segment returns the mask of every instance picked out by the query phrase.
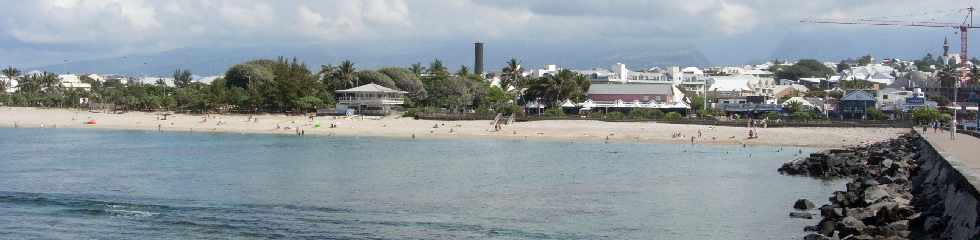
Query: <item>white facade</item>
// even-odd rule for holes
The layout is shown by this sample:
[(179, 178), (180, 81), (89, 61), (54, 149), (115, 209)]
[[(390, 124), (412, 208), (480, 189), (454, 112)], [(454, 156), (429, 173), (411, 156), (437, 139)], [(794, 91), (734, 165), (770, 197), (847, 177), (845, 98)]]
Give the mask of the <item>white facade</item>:
[(83, 83), (77, 75), (71, 74), (58, 75), (59, 80), (60, 79), (61, 86), (68, 89), (74, 89), (91, 90), (91, 84), (87, 83)]

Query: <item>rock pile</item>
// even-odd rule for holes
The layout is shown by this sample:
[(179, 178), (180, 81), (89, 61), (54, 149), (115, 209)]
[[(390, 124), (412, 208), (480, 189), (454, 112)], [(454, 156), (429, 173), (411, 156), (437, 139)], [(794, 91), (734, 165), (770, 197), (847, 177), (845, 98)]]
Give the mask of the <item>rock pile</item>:
[(814, 231), (804, 239), (830, 239), (835, 236), (841, 239), (907, 239), (911, 233), (909, 223), (920, 215), (912, 205), (912, 198), (910, 176), (916, 165), (917, 151), (915, 141), (916, 136), (910, 134), (885, 142), (811, 154), (810, 156), (784, 164), (779, 170), (782, 174), (811, 176), (821, 178), (839, 178), (844, 177), (852, 179), (846, 186), (845, 191), (836, 191), (829, 199), (830, 204), (823, 205), (819, 209), (822, 220), (815, 226), (806, 227), (805, 231)]

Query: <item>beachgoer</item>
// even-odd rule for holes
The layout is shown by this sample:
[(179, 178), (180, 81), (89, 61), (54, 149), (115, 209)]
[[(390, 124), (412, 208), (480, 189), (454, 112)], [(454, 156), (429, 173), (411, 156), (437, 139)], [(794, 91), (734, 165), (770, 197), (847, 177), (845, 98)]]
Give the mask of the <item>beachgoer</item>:
[(698, 133), (698, 138), (701, 138), (702, 136), (702, 132), (699, 128)]
[(691, 144), (694, 144), (695, 142), (695, 138), (693, 135), (691, 138)]

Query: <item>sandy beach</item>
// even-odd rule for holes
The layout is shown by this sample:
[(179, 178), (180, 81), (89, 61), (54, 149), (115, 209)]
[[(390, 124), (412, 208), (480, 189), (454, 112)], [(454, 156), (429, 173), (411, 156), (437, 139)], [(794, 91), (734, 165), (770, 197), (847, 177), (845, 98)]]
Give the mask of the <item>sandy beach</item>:
[[(491, 138), (524, 140), (624, 142), (659, 143), (691, 143), (693, 136), (695, 144), (736, 144), (815, 147), (828, 148), (875, 142), (895, 137), (909, 130), (900, 128), (758, 128), (759, 138), (747, 139), (749, 128), (716, 126), (670, 124), (650, 122), (619, 123), (581, 120), (518, 122), (504, 127), (499, 131), (491, 131), (490, 121), (443, 121), (419, 120), (391, 116), (383, 118), (371, 117), (358, 117), (352, 118), (328, 116), (311, 119), (307, 117), (273, 114), (247, 115), (191, 115), (179, 114), (167, 116), (164, 120), (160, 113), (132, 112), (121, 114), (95, 113), (85, 110), (0, 107), (0, 127), (123, 129), (171, 132), (208, 132), (282, 134), (295, 135), (299, 132), (309, 135), (332, 136), (363, 136), (425, 139), (440, 138)], [(86, 124), (93, 119), (96, 124)]]

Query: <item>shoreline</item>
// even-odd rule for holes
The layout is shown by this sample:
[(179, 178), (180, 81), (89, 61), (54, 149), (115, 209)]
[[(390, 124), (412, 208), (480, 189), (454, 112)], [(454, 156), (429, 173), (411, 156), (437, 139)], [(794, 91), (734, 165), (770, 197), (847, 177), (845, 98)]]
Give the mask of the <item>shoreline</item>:
[[(757, 128), (761, 138), (747, 139), (748, 128), (740, 127), (692, 125), (646, 122), (615, 122), (557, 120), (513, 123), (496, 132), (488, 131), (491, 121), (449, 121), (419, 120), (391, 116), (378, 119), (371, 117), (358, 118), (336, 117), (317, 117), (313, 120), (303, 116), (290, 116), (279, 114), (241, 115), (237, 114), (219, 114), (201, 115), (174, 114), (161, 121), (159, 113), (143, 112), (129, 112), (121, 114), (99, 113), (70, 109), (49, 109), (18, 107), (0, 107), (0, 128), (63, 128), (88, 129), (141, 130), (149, 131), (295, 135), (299, 132), (313, 136), (374, 137), (409, 139), (481, 139), (552, 141), (667, 144), (749, 145), (826, 148), (834, 148), (869, 144), (896, 138), (910, 129), (889, 128)], [(89, 120), (95, 120), (97, 124), (91, 125), (84, 124)]]

